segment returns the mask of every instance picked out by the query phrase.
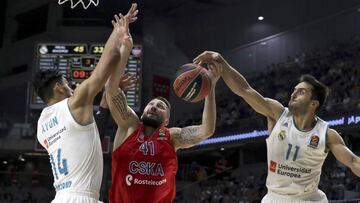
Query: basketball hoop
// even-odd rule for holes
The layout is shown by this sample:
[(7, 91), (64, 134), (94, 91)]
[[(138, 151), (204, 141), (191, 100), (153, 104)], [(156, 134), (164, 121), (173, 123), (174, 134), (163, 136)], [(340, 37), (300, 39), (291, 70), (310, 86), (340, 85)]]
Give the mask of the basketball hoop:
[[(71, 2), (71, 9), (74, 9), (78, 4), (82, 4), (83, 8), (86, 9), (92, 4), (95, 6), (98, 6), (99, 2), (99, 0), (58, 0), (58, 4), (61, 5), (69, 1)], [(87, 4), (83, 1), (87, 1), (88, 2)]]

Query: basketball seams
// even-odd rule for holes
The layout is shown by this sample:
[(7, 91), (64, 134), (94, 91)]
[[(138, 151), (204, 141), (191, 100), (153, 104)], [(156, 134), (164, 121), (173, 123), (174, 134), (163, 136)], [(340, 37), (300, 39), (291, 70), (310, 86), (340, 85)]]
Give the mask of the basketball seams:
[[(201, 71), (201, 68), (199, 67), (195, 68), (193, 70), (184, 72), (178, 76), (174, 83), (175, 85), (174, 90), (175, 88), (175, 93), (177, 93), (177, 96), (181, 97), (181, 96), (190, 84), (196, 79)], [(181, 80), (186, 80), (186, 78), (182, 79), (180, 78), (185, 77), (187, 77), (183, 75), (187, 74), (189, 78), (192, 78), (192, 80), (189, 80), (189, 82), (186, 81), (181, 84)], [(183, 85), (187, 82), (188, 85)], [(180, 88), (177, 88), (178, 87)]]
[(184, 64), (176, 74), (176, 78), (173, 84), (173, 88), (176, 95), (186, 101), (191, 102), (197, 102), (203, 100), (209, 92), (211, 87), (211, 82), (210, 78), (206, 69), (198, 65), (192, 64)]
[[(202, 88), (203, 84), (203, 76), (202, 78), (203, 72), (201, 71), (193, 80), (187, 87), (184, 92), (181, 96), (183, 98), (187, 101), (191, 101), (195, 100), (198, 96)], [(200, 86), (200, 88), (195, 88), (198, 86)]]
[(202, 82), (201, 86), (198, 91), (199, 91), (199, 92), (198, 96), (193, 99), (192, 102), (197, 102), (201, 100), (209, 93), (211, 86), (211, 81), (207, 73), (205, 72), (207, 71), (202, 71), (201, 73), (202, 81), (208, 80), (207, 81), (209, 82)]

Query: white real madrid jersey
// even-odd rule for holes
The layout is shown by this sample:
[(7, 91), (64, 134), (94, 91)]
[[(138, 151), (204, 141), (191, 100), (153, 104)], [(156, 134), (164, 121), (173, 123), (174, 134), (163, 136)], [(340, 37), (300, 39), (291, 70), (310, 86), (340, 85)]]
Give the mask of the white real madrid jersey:
[(98, 194), (101, 186), (103, 167), (103, 161), (101, 144), (97, 127), (95, 122), (85, 126), (78, 124), (74, 119), (68, 107), (68, 99), (64, 99), (64, 100), (43, 109), (43, 110), (38, 121), (37, 134), (37, 139), (48, 152), (54, 178), (54, 185), (56, 192), (77, 191), (93, 194), (94, 193)]
[(327, 155), (326, 146), (326, 135), (329, 124), (316, 116), (317, 123), (312, 130), (305, 132), (297, 129), (294, 122), (292, 113), (286, 107), (281, 116), (275, 125), (270, 135), (267, 139), (268, 173), (266, 184), (269, 191), (281, 195), (285, 195), (293, 197), (299, 197), (308, 195), (317, 191), (321, 173), (322, 166)]

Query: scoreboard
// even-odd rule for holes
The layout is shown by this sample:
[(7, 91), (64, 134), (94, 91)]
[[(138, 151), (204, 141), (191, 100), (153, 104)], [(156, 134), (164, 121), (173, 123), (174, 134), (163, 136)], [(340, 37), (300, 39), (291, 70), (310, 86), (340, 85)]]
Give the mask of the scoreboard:
[[(36, 47), (35, 58), (35, 66), (34, 71), (50, 69), (57, 69), (66, 76), (70, 86), (74, 89), (85, 80), (90, 77), (98, 62), (104, 49), (104, 44), (62, 44), (58, 43), (54, 44), (39, 43)], [(142, 47), (139, 45), (134, 45), (133, 49), (129, 57), (128, 63), (125, 72), (127, 72), (135, 74), (138, 82), (134, 87), (126, 92), (127, 101), (129, 106), (135, 111), (140, 111), (141, 93), (141, 83), (142, 55)], [(31, 90), (30, 99), (30, 108), (36, 109), (43, 108), (45, 105), (43, 101), (39, 98), (33, 90)], [(96, 97), (101, 98), (101, 94)]]

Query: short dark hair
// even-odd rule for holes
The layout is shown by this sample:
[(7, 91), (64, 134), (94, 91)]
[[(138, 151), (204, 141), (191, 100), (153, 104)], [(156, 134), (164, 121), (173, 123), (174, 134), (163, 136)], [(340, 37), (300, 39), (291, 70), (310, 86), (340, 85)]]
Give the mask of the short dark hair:
[(308, 74), (306, 74), (301, 76), (299, 81), (301, 82), (305, 82), (309, 84), (313, 87), (312, 90), (312, 95), (311, 99), (319, 101), (319, 107), (316, 109), (318, 110), (322, 108), (324, 103), (326, 102), (327, 97), (329, 93), (329, 88), (319, 81), (313, 76)]
[(45, 70), (41, 70), (36, 73), (34, 77), (32, 82), (34, 89), (36, 93), (42, 100), (46, 102), (53, 97), (53, 87), (56, 82), (61, 82), (62, 80), (63, 74), (58, 71), (60, 70), (56, 69), (49, 69)]
[(160, 96), (153, 98), (156, 99), (160, 100), (164, 102), (168, 108), (169, 112), (169, 117), (170, 115), (171, 109), (171, 105), (169, 101), (165, 98)]

